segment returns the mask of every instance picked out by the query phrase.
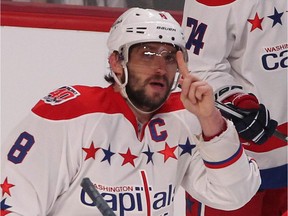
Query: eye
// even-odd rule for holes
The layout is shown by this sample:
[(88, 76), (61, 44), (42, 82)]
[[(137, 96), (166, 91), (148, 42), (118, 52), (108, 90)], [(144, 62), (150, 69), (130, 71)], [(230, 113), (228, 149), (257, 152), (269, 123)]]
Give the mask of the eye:
[(162, 53), (162, 56), (165, 58), (166, 62), (171, 63), (175, 63), (176, 61), (176, 52), (170, 51), (164, 53)]

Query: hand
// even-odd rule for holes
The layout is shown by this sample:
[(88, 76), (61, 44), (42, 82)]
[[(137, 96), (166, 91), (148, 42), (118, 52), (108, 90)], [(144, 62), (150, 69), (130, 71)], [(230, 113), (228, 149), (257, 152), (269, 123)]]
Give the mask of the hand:
[(181, 100), (185, 108), (196, 115), (198, 117), (207, 117), (211, 115), (215, 111), (213, 90), (211, 86), (207, 82), (199, 80), (197, 77), (190, 74), (184, 61), (182, 52), (178, 51), (176, 55), (179, 71), (182, 77), (179, 81), (181, 85), (182, 90), (181, 95)]
[(262, 144), (268, 140), (273, 134), (277, 127), (278, 123), (274, 120), (270, 118), (270, 116), (269, 112), (263, 104), (259, 104), (259, 109), (252, 111), (242, 119), (236, 118), (232, 118), (232, 120), (238, 132), (240, 137), (248, 141), (252, 141), (257, 144)]
[(204, 137), (209, 138), (210, 139), (226, 130), (227, 125), (222, 116), (220, 112), (216, 109), (214, 100), (214, 96), (212, 87), (206, 82), (199, 79), (191, 74), (190, 74), (184, 61), (182, 52), (178, 51), (176, 55), (179, 71), (182, 77), (179, 82), (181, 85), (182, 90), (181, 95), (181, 100), (185, 108), (192, 113), (196, 115), (200, 123)]
[(245, 118), (241, 119), (223, 113), (224, 116), (232, 120), (238, 132), (240, 137), (247, 141), (252, 141), (257, 144), (262, 144), (268, 140), (273, 134), (278, 124), (277, 121), (270, 118), (269, 110), (262, 104), (259, 103), (256, 97), (252, 94), (246, 94), (240, 93), (242, 94), (235, 94), (229, 97), (223, 101), (226, 105), (231, 106), (235, 109), (237, 109), (241, 114), (242, 112)]

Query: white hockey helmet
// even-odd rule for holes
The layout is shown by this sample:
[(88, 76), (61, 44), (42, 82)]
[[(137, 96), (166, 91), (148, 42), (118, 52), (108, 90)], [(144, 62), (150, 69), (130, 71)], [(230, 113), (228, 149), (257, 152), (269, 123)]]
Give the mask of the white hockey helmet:
[(178, 47), (183, 51), (184, 58), (187, 63), (188, 57), (185, 45), (183, 30), (177, 21), (167, 12), (161, 11), (157, 11), (152, 9), (130, 8), (119, 17), (111, 27), (110, 32), (107, 43), (108, 48), (110, 53), (117, 51), (124, 56), (124, 62), (127, 63), (129, 59), (128, 58), (129, 49), (132, 45), (141, 43), (150, 42), (157, 42), (171, 44)]

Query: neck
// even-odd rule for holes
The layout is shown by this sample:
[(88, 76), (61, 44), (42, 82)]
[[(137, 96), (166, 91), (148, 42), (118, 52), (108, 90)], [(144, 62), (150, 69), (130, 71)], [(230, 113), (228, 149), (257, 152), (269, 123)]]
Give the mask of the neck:
[(148, 113), (143, 112), (135, 107), (135, 106), (128, 101), (127, 102), (128, 106), (130, 107), (135, 116), (137, 120), (138, 121), (143, 124), (147, 123), (152, 117), (153, 115), (153, 113), (147, 112)]

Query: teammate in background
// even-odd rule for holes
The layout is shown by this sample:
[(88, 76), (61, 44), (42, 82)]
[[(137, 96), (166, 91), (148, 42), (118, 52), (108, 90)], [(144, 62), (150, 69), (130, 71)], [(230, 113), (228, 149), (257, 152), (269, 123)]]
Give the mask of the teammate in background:
[[(189, 63), (188, 68), (197, 76), (212, 85), (217, 100), (235, 107), (241, 111), (247, 111), (251, 113), (243, 120), (232, 118), (238, 131), (247, 154), (255, 158), (259, 165), (262, 181), (260, 190), (247, 205), (236, 211), (225, 211), (217, 210), (199, 203), (187, 193), (187, 216), (193, 215), (219, 216), (234, 215), (249, 216), (278, 216), (287, 211), (287, 142), (272, 136), (278, 121), (278, 130), (287, 135), (287, 72), (288, 62), (287, 55), (288, 51), (287, 40), (287, 0), (269, 0), (264, 1), (248, 0), (229, 0), (225, 1), (187, 0), (185, 4), (182, 25), (187, 42), (186, 46), (189, 54)], [(272, 119), (277, 121), (270, 120), (269, 111)]]
[[(131, 8), (118, 18), (111, 29), (107, 44), (110, 51), (109, 59), (111, 73), (104, 78), (113, 84), (106, 88), (82, 86), (65, 86), (51, 93), (39, 101), (28, 116), (12, 133), (9, 139), (3, 144), (2, 159), (2, 188), (1, 211), (4, 215), (42, 215), (101, 215), (90, 198), (85, 194), (80, 185), (83, 178), (89, 177), (116, 215), (172, 215), (174, 195), (180, 184), (204, 203), (218, 208), (235, 209), (245, 204), (258, 190), (260, 183), (260, 177), (257, 165), (244, 151), (232, 122), (225, 119), (215, 107), (212, 87), (194, 76), (189, 74), (185, 62), (187, 56), (182, 29), (169, 13), (137, 8)], [(171, 93), (173, 86), (177, 85), (175, 75), (178, 68), (183, 78), (180, 82), (183, 92)]]

